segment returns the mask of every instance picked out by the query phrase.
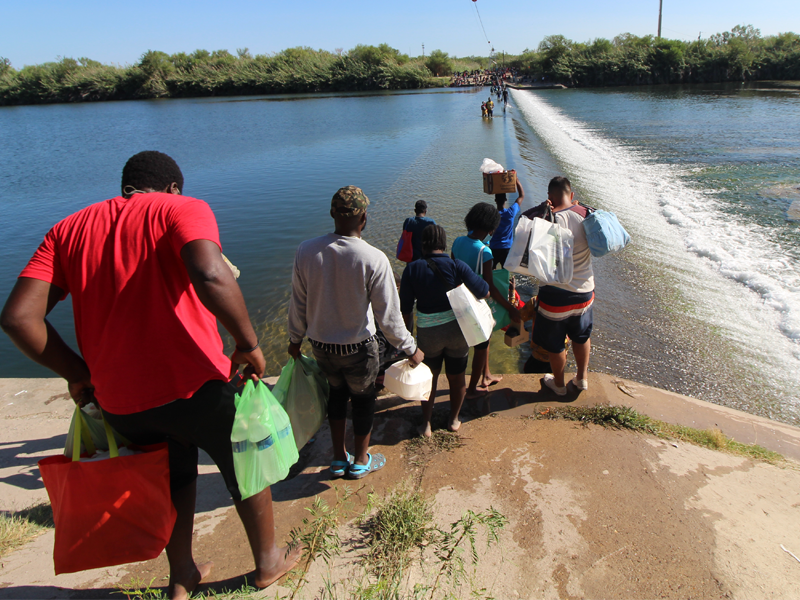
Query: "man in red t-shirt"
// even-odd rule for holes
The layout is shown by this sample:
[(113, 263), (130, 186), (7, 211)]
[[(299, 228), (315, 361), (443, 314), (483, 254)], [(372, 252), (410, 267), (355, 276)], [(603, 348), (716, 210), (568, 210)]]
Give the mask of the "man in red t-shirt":
[[(296, 563), (300, 553), (275, 546), (271, 489), (241, 501), (234, 470), (230, 436), (235, 413), (233, 385), (228, 382), (242, 363), (245, 377), (261, 378), (266, 366), (239, 287), (223, 259), (215, 217), (206, 202), (181, 195), (184, 180), (178, 165), (166, 154), (150, 151), (132, 156), (122, 171), (122, 195), (90, 206), (62, 220), (51, 229), (17, 281), (0, 316), (2, 328), (24, 354), (65, 378), (72, 398), (81, 406), (94, 401), (101, 407), (107, 421), (122, 435), (140, 445), (168, 442), (172, 500), (179, 516), (166, 549), (170, 566), (170, 597), (185, 599), (210, 570), (211, 563), (195, 565), (191, 548), (196, 492), (198, 448), (205, 450), (219, 467), (246, 530), (256, 563), (255, 584), (266, 588)], [(46, 318), (48, 312), (71, 293), (79, 354), (66, 345)], [(216, 320), (235, 338), (236, 349), (229, 359), (224, 354)]]

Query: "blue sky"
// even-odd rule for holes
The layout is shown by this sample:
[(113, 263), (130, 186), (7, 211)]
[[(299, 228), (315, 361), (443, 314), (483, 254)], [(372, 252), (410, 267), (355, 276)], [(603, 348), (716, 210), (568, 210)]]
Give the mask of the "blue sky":
[[(86, 0), (0, 0), (0, 14), (3, 18), (0, 53), (18, 67), (55, 60), (59, 56), (92, 58), (105, 63), (132, 64), (148, 49), (172, 53), (182, 51), (249, 48), (253, 54), (277, 52), (288, 47), (307, 46), (329, 50), (353, 48), (356, 44), (386, 43), (413, 56), (439, 48), (455, 56), (486, 55), (489, 49), (471, 0), (285, 0), (280, 2), (243, 0), (224, 3), (217, 0), (140, 0), (133, 2)], [(656, 34), (659, 0), (563, 0), (559, 2), (540, 2), (529, 0), (478, 0), (477, 4), (488, 36), (496, 50), (514, 53), (537, 46), (545, 35), (560, 34), (579, 42), (601, 37), (612, 38), (619, 33)], [(800, 32), (800, 0), (664, 0), (663, 37), (691, 40), (727, 30), (738, 24), (752, 24), (765, 35), (788, 31)]]

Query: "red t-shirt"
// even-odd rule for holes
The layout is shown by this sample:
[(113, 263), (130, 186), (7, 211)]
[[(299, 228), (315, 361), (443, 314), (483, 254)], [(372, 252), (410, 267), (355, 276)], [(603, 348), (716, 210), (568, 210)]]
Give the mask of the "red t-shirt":
[(163, 405), (177, 399), (190, 397), (208, 380), (228, 380), (231, 363), (224, 353), (215, 318), (201, 303), (191, 283), (179, 251), (188, 242), (204, 238), (220, 245), (216, 219), (207, 203), (193, 198), (164, 193), (135, 194), (128, 200), (118, 197), (92, 205), (62, 220), (52, 228), (20, 276), (49, 282), (73, 296), (73, 309), (78, 347), (90, 370), (96, 398), (104, 409), (115, 414), (130, 414)]

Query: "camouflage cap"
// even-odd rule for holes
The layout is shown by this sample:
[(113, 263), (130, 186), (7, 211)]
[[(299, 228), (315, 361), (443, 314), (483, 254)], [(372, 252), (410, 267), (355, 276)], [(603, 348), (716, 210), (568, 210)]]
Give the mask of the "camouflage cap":
[(332, 199), (331, 206), (337, 213), (343, 216), (359, 216), (365, 213), (370, 201), (360, 188), (351, 185), (340, 188), (334, 195)]

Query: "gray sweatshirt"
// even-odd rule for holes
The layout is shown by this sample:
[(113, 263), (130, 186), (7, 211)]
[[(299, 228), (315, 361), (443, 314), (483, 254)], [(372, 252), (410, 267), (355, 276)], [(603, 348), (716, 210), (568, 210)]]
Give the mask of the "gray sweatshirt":
[(334, 344), (355, 344), (370, 337), (376, 333), (375, 319), (389, 342), (399, 350), (411, 355), (416, 349), (416, 343), (404, 323), (400, 310), (400, 303), (395, 281), (389, 261), (385, 254), (359, 238), (329, 234), (300, 243), (295, 257), (288, 325), (290, 341), (297, 344), (306, 336), (318, 342)]

